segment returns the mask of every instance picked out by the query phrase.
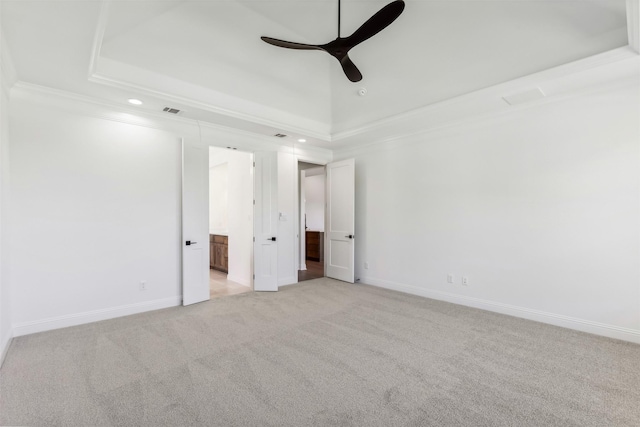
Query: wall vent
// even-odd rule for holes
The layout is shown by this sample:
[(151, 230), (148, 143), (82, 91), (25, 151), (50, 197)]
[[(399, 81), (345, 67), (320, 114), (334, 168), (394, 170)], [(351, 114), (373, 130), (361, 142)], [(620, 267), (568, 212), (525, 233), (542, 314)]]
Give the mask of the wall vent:
[(165, 107), (164, 106), (163, 111), (171, 114), (178, 114), (182, 111), (180, 110), (175, 108), (169, 107)]
[(287, 136), (286, 134), (278, 133), (273, 136), (280, 138), (283, 138)]

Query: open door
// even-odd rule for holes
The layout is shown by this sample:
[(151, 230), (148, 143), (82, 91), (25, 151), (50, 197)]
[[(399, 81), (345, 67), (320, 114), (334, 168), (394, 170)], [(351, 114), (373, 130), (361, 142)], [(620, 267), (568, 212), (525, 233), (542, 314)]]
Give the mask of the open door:
[(299, 210), (300, 214), (299, 227), (299, 263), (298, 270), (307, 270), (306, 263), (306, 196), (305, 187), (306, 171), (300, 171), (299, 186)]
[(209, 282), (209, 245), (208, 222), (208, 151), (207, 147), (194, 146), (186, 144), (183, 139), (182, 148), (182, 281), (183, 305), (188, 305), (210, 299)]
[(355, 159), (348, 159), (342, 161), (331, 163), (326, 166), (327, 211), (326, 220), (325, 235), (326, 241), (325, 250), (326, 276), (351, 283), (354, 283), (355, 195)]
[(277, 267), (278, 266), (277, 249), (278, 208), (277, 201), (277, 152), (255, 152), (254, 157), (255, 162), (254, 211), (254, 291), (278, 291)]

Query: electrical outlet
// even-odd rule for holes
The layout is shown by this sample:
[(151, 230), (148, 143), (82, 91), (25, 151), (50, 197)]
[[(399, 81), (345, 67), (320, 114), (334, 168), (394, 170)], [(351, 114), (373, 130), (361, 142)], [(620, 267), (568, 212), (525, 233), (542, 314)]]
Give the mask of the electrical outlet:
[(145, 291), (147, 289), (147, 285), (145, 281), (141, 281), (139, 285), (140, 292), (141, 291)]
[(469, 278), (467, 276), (463, 276), (462, 279), (462, 285), (467, 286), (469, 285)]
[(369, 264), (370, 263), (366, 262), (364, 264), (364, 269), (369, 269)]
[(450, 273), (450, 274), (447, 275), (447, 282), (451, 284), (455, 283), (454, 282), (454, 275)]

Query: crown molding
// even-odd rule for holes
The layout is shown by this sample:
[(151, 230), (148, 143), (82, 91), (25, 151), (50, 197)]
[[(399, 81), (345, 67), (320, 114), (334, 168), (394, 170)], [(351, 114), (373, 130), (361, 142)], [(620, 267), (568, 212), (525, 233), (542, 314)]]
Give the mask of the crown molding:
[(9, 96), (10, 90), (17, 81), (17, 74), (10, 51), (6, 43), (4, 35), (0, 29), (0, 78), (2, 89)]
[(332, 151), (324, 148), (312, 146), (279, 140), (271, 136), (267, 136), (246, 131), (241, 129), (231, 128), (220, 125), (207, 122), (198, 121), (197, 124), (201, 132), (203, 143), (210, 146), (227, 147), (231, 146), (240, 150), (253, 152), (258, 151), (280, 151), (294, 154), (298, 151), (303, 151), (313, 158), (318, 159), (332, 158)]
[[(640, 49), (640, 0), (626, 0), (626, 10), (629, 45), (624, 47), (539, 72), (454, 98), (426, 106), (351, 129), (333, 132), (321, 123), (268, 107), (252, 105), (247, 101), (236, 99), (230, 96), (141, 69), (99, 56), (108, 20), (110, 0), (102, 0), (89, 67), (89, 81), (99, 84), (139, 93), (240, 121), (239, 126), (243, 123), (261, 126), (265, 129), (277, 129), (308, 136), (327, 143), (327, 149), (342, 149), (349, 145), (359, 145), (366, 144), (373, 139), (386, 139), (390, 133), (399, 131), (410, 134), (422, 131), (415, 128), (415, 124), (431, 129), (437, 129), (448, 123), (456, 123), (472, 117), (484, 116), (488, 110), (497, 115), (506, 108), (500, 100), (503, 96), (551, 83), (562, 93), (563, 88), (557, 88), (559, 81), (564, 79), (568, 88), (572, 85), (567, 78), (638, 56)], [(174, 94), (166, 88), (179, 87), (188, 91), (185, 96)], [(150, 80), (154, 82), (153, 88), (148, 84)]]
[(197, 126), (194, 120), (171, 116), (165, 116), (159, 113), (144, 111), (88, 96), (21, 81), (17, 81), (11, 92), (11, 99), (37, 102), (39, 105), (52, 107), (70, 113), (151, 128), (189, 134), (198, 134)]
[[(637, 77), (640, 66), (639, 55), (627, 47), (610, 52), (550, 70), (499, 85), (388, 119), (360, 129), (355, 134), (348, 137), (350, 143), (326, 148), (309, 145), (274, 141), (272, 137), (236, 128), (153, 112), (140, 110), (86, 96), (23, 82), (17, 82), (12, 91), (12, 97), (35, 97), (41, 101), (47, 99), (54, 105), (72, 112), (104, 119), (176, 132), (185, 135), (200, 136), (211, 141), (206, 145), (223, 146), (231, 145), (247, 151), (270, 150), (290, 151), (306, 158), (322, 159), (323, 162), (380, 148), (392, 146), (403, 141), (413, 140), (420, 136), (445, 132), (462, 127), (499, 119), (512, 113), (543, 104), (560, 101), (606, 87), (628, 83), (630, 74)], [(506, 94), (516, 92), (516, 88), (528, 88), (542, 86), (550, 96), (534, 102), (517, 106), (508, 106), (501, 98)], [(548, 78), (543, 84), (543, 77), (553, 77), (557, 79)], [(404, 125), (413, 122), (413, 128)], [(215, 142), (222, 139), (224, 143)], [(354, 136), (360, 139), (354, 141)]]
[[(392, 130), (396, 131), (405, 129), (413, 123), (423, 127), (438, 127), (448, 122), (461, 120), (465, 118), (485, 114), (488, 110), (496, 113), (510, 107), (501, 100), (503, 96), (538, 87), (553, 81), (557, 87), (562, 80), (569, 88), (572, 79), (576, 76), (589, 71), (595, 71), (593, 78), (594, 82), (603, 77), (596, 75), (604, 67), (630, 60), (637, 59), (638, 55), (631, 48), (627, 46), (546, 70), (443, 101), (370, 123), (354, 129), (333, 133), (331, 148), (339, 149), (347, 145), (366, 143), (372, 139), (387, 134)], [(585, 86), (590, 83), (584, 82)], [(562, 91), (560, 87), (556, 90)]]
[(109, 11), (111, 0), (102, 0), (94, 37), (88, 72), (88, 76), (90, 77), (96, 72), (106, 29), (108, 20)]
[(485, 114), (448, 122), (434, 127), (430, 127), (411, 132), (400, 133), (390, 137), (370, 141), (369, 143), (334, 149), (334, 161), (375, 152), (394, 150), (418, 144), (423, 144), (426, 138), (440, 138), (459, 133), (472, 131), (481, 127), (506, 121), (515, 115), (531, 109), (570, 100), (577, 97), (630, 87), (638, 86), (640, 79), (635, 75), (582, 89), (582, 90), (570, 92), (550, 98), (543, 98), (537, 101), (518, 105), (499, 112), (490, 112)]
[[(247, 101), (161, 75), (99, 56), (108, 20), (110, 0), (101, 0), (101, 7), (97, 22), (89, 68), (89, 81), (99, 84), (135, 92), (240, 121), (239, 126), (243, 123), (262, 126), (266, 129), (279, 129), (291, 133), (305, 135), (327, 143), (327, 149), (338, 149), (347, 145), (362, 143), (380, 134), (384, 135), (386, 129), (402, 129), (410, 122), (421, 123), (429, 127), (436, 127), (453, 120), (459, 120), (465, 116), (481, 114), (488, 108), (498, 111), (503, 107), (501, 103), (485, 103), (487, 99), (503, 96), (523, 90), (534, 88), (545, 82), (563, 78), (637, 56), (640, 51), (640, 0), (626, 0), (626, 9), (629, 46), (617, 49), (510, 81), (444, 101), (429, 105), (354, 128), (333, 132), (325, 124), (289, 113), (264, 106), (253, 105)], [(177, 87), (187, 91), (179, 96), (168, 89)], [(154, 81), (153, 87), (148, 83)]]
[(634, 50), (636, 53), (640, 53), (640, 0), (627, 0), (626, 3), (627, 25), (628, 35), (628, 40), (630, 48)]
[(137, 109), (87, 96), (47, 87), (19, 81), (14, 86), (11, 92), (12, 99), (36, 102), (40, 105), (49, 106), (59, 110), (79, 115), (166, 131), (173, 133), (177, 136), (187, 137), (199, 140), (205, 145), (224, 147), (231, 146), (247, 151), (278, 151), (291, 152), (302, 151), (312, 158), (323, 159), (332, 158), (332, 151), (323, 148), (308, 146), (276, 140), (272, 137), (254, 133), (243, 130), (177, 116)]
[[(568, 87), (572, 85), (571, 80), (574, 76), (632, 59), (637, 58), (639, 54), (629, 46), (627, 46), (506, 82), (487, 88), (370, 123), (360, 127), (332, 134), (317, 131), (307, 126), (293, 126), (286, 123), (291, 121), (301, 123), (292, 116), (288, 117), (286, 121), (275, 121), (217, 106), (187, 97), (179, 96), (119, 79), (97, 72), (93, 73), (88, 79), (93, 82), (126, 90), (138, 92), (179, 104), (193, 107), (205, 111), (274, 129), (280, 129), (309, 136), (328, 143), (328, 149), (338, 149), (346, 145), (358, 144), (386, 134), (391, 128), (395, 132), (411, 123), (429, 127), (437, 127), (445, 123), (484, 113), (488, 110), (498, 112), (507, 107), (502, 100), (503, 96), (540, 86), (552, 82), (557, 86), (559, 81), (564, 80)], [(101, 64), (106, 65), (110, 72), (121, 67), (132, 67), (103, 58)]]
[[(509, 106), (502, 100), (503, 96), (534, 88), (543, 88), (547, 97), (530, 104), (533, 105), (557, 101), (582, 94), (594, 87), (610, 81), (621, 81), (630, 74), (638, 72), (639, 56), (631, 47), (627, 46), (497, 85), (395, 116), (352, 130), (336, 134), (329, 140), (328, 147), (319, 150), (333, 150), (341, 156), (342, 152), (359, 151), (358, 147), (369, 147), (373, 144), (382, 143), (440, 130), (452, 126), (459, 126), (467, 122), (478, 121), (483, 122), (492, 117), (497, 117), (530, 106)], [(258, 138), (271, 144), (271, 137), (234, 128), (235, 134), (254, 139)], [(173, 99), (178, 103), (189, 104), (189, 100), (146, 88), (154, 96)], [(227, 111), (204, 103), (196, 102), (195, 105), (199, 108), (228, 116)], [(124, 82), (116, 83), (112, 82), (116, 86), (140, 90), (143, 88)], [(233, 129), (208, 122), (207, 127), (221, 129)], [(298, 128), (299, 133), (309, 134), (309, 129)], [(251, 121), (249, 117), (244, 116), (244, 120)], [(280, 144), (286, 148), (292, 145)], [(101, 78), (94, 74), (93, 79)]]
[[(307, 136), (322, 141), (330, 142), (331, 138), (328, 125), (300, 116), (261, 105), (246, 109), (254, 112), (248, 113), (202, 101), (193, 96), (182, 96), (176, 95), (167, 90), (157, 90), (142, 84), (136, 83), (122, 77), (140, 74), (141, 72), (147, 74), (141, 80), (145, 82), (152, 81), (158, 82), (162, 80), (170, 86), (185, 88), (193, 86), (191, 93), (196, 94), (208, 93), (210, 99), (228, 99), (233, 104), (249, 104), (249, 102), (205, 88), (164, 76), (159, 76), (148, 70), (144, 70), (106, 58), (100, 56), (108, 21), (110, 5), (113, 0), (101, 0), (101, 6), (97, 21), (88, 70), (88, 80), (94, 83), (131, 91), (163, 99), (172, 102), (227, 117), (279, 130)], [(271, 116), (284, 116), (287, 120), (279, 120), (263, 117), (265, 113)], [(307, 125), (296, 125), (304, 122)]]
[[(89, 76), (89, 81), (95, 83), (162, 99), (174, 103), (242, 121), (292, 133), (303, 135), (323, 141), (331, 141), (328, 125), (300, 116), (273, 108), (260, 105), (209, 89), (176, 79), (158, 74), (102, 57), (97, 63), (100, 68)], [(124, 74), (129, 79), (136, 75), (139, 80), (147, 82), (152, 81), (161, 87), (179, 87), (183, 90), (187, 90), (191, 94), (186, 96), (177, 95), (165, 89), (157, 89), (119, 77)], [(225, 107), (197, 99), (196, 95), (200, 99), (205, 96), (210, 99), (215, 99), (228, 105), (234, 104), (243, 107), (236, 108)], [(283, 117), (283, 120), (277, 120), (272, 117)], [(240, 112), (241, 108), (249, 112)], [(301, 123), (306, 125), (297, 125)]]

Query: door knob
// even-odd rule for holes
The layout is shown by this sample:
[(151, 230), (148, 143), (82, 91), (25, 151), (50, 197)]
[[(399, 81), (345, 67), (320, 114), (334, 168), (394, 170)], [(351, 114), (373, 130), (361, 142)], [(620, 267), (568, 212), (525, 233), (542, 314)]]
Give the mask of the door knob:
[(351, 235), (344, 236), (350, 239), (352, 239), (356, 236), (349, 234)]
[(270, 237), (272, 238), (268, 238), (267, 240), (272, 241), (276, 241), (276, 237)]
[(187, 246), (196, 244), (198, 242), (187, 240), (186, 243)]

